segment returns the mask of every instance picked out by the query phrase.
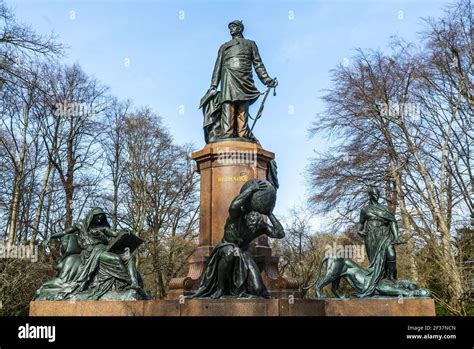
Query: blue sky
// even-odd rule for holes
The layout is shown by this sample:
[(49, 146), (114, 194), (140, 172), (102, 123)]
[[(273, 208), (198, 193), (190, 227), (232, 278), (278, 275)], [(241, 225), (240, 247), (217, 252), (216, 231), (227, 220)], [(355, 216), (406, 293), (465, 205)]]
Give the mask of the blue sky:
[[(315, 150), (322, 151), (328, 146), (328, 139), (308, 138), (307, 130), (316, 114), (323, 112), (324, 106), (320, 99), (324, 89), (330, 88), (329, 71), (341, 62), (349, 62), (356, 48), (371, 49), (386, 49), (390, 36), (396, 35), (410, 41), (416, 41), (416, 35), (423, 29), (421, 17), (440, 16), (444, 7), (451, 2), (438, 0), (304, 1), (203, 1), (152, 1), (17, 1), (7, 0), (7, 4), (13, 7), (19, 20), (30, 25), (36, 31), (44, 34), (54, 31), (61, 42), (69, 46), (65, 62), (80, 64), (85, 71), (109, 87), (114, 95), (122, 99), (131, 98), (136, 106), (149, 106), (160, 115), (178, 143), (193, 143), (197, 149), (204, 145), (202, 130), (202, 114), (197, 108), (200, 99), (209, 86), (213, 66), (219, 46), (230, 38), (226, 25), (233, 19), (242, 19), (245, 26), (244, 36), (256, 41), (269, 74), (279, 80), (276, 97), (268, 96), (263, 117), (256, 126), (255, 133), (264, 148), (275, 153), (279, 168), (280, 188), (276, 212), (284, 216), (292, 206), (303, 203), (306, 197), (305, 169)], [(258, 101), (250, 110), (254, 116), (258, 107)], [(265, 88), (258, 81), (257, 85), (262, 92)]]

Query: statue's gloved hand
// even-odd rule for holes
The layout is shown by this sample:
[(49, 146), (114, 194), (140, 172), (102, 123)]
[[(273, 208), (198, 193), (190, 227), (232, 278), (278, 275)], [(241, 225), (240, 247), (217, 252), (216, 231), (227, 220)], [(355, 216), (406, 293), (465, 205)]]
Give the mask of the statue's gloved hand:
[(217, 93), (217, 86), (213, 85), (211, 85), (209, 89), (209, 93), (210, 91), (213, 95)]
[(277, 87), (278, 83), (278, 82), (276, 78), (274, 79), (270, 79), (266, 82), (266, 86), (267, 86), (272, 88)]

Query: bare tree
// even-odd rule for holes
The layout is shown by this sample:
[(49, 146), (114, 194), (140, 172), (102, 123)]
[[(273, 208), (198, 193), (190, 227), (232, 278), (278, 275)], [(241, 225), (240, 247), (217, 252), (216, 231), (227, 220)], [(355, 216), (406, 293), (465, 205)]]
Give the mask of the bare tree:
[(0, 3), (0, 87), (4, 84), (16, 84), (19, 82), (27, 82), (24, 75), (28, 70), (29, 66), (24, 64), (30, 61), (34, 61), (40, 58), (44, 58), (53, 59), (62, 54), (63, 46), (56, 41), (54, 36), (45, 37), (37, 34), (28, 26), (18, 22), (13, 13), (7, 6), (3, 0)]
[(194, 239), (198, 236), (197, 223), (198, 214), (197, 177), (193, 170), (192, 161), (189, 156), (190, 148), (185, 148), (174, 145), (168, 132), (162, 125), (160, 118), (147, 108), (136, 111), (125, 119), (125, 130), (126, 158), (123, 190), (125, 199), (124, 213), (120, 219), (141, 236), (147, 240), (139, 259), (144, 278), (148, 278), (154, 293), (159, 297), (165, 297), (170, 279), (182, 271), (188, 257), (194, 250)]
[[(31, 180), (31, 186), (29, 190), (25, 187), (28, 175), (34, 174), (36, 167), (36, 163), (29, 164), (30, 160), (37, 161), (37, 153), (34, 148), (38, 149), (38, 135), (35, 131), (35, 123), (33, 110), (37, 101), (38, 89), (38, 72), (30, 69), (32, 73), (27, 76), (25, 75), (22, 81), (1, 90), (2, 98), (0, 104), (2, 111), (0, 118), (1, 127), (5, 132), (5, 136), (0, 137), (0, 145), (7, 156), (9, 168), (13, 169), (13, 175), (11, 186), (11, 203), (7, 220), (8, 232), (8, 240), (10, 244), (14, 243), (17, 236), (17, 227), (21, 213), (20, 208), (22, 199), (25, 199), (24, 192), (32, 194), (32, 190), (34, 186), (34, 179)], [(26, 206), (31, 206), (29, 201)]]
[[(394, 42), (392, 54), (358, 52), (350, 67), (339, 66), (333, 72), (333, 87), (324, 98), (328, 107), (326, 116), (318, 119), (312, 131), (322, 133), (329, 131), (345, 137), (331, 152), (313, 161), (310, 170), (313, 187), (312, 202), (318, 207), (336, 210), (347, 224), (355, 221), (356, 206), (361, 206), (359, 194), (367, 183), (376, 184), (385, 188), (385, 199), (389, 207), (400, 212), (405, 237), (408, 241), (408, 257), (412, 278), (419, 278), (415, 258), (417, 249), (428, 248), (431, 261), (439, 273), (440, 297), (453, 313), (465, 314), (466, 280), (455, 258), (453, 220), (466, 215), (472, 216), (472, 119), (472, 79), (467, 72), (472, 69), (471, 36), (465, 34), (472, 30), (471, 12), (465, 12), (471, 4), (462, 0), (457, 6), (449, 10), (444, 19), (427, 21), (430, 25), (423, 47), (417, 48), (398, 42)], [(344, 155), (338, 158), (334, 151)]]
[[(43, 137), (49, 160), (56, 170), (64, 190), (65, 208), (64, 226), (71, 226), (73, 218), (74, 199), (77, 189), (83, 189), (91, 186), (99, 180), (92, 174), (92, 179), (85, 174), (91, 171), (100, 171), (100, 167), (96, 170), (98, 162), (101, 158), (98, 152), (100, 145), (99, 141), (103, 131), (98, 117), (103, 111), (105, 104), (105, 96), (106, 88), (102, 86), (94, 79), (88, 77), (78, 66), (64, 67), (50, 69), (50, 77), (47, 82), (47, 89), (52, 92), (45, 104), (49, 108), (49, 112), (43, 121)], [(96, 177), (101, 177), (97, 173)]]
[(117, 229), (118, 212), (121, 201), (119, 196), (124, 174), (125, 154), (126, 147), (125, 142), (125, 123), (128, 116), (129, 110), (131, 103), (130, 101), (121, 102), (114, 98), (109, 102), (105, 111), (103, 128), (105, 129), (104, 136), (102, 143), (107, 165), (110, 171), (110, 177), (113, 189), (112, 200), (112, 223), (113, 229)]

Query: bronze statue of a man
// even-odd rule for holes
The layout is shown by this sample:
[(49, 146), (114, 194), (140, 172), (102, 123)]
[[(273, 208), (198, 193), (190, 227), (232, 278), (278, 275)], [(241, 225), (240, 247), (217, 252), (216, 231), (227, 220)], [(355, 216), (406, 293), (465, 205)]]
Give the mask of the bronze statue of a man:
[(217, 88), (220, 82), (221, 88), (219, 99), (222, 108), (220, 122), (220, 138), (230, 138), (234, 137), (249, 138), (254, 138), (250, 133), (248, 126), (248, 110), (250, 105), (257, 100), (260, 94), (254, 83), (252, 71), (253, 66), (260, 80), (266, 85), (270, 87), (275, 87), (277, 82), (268, 75), (259, 53), (256, 43), (243, 37), (243, 33), (244, 27), (242, 21), (236, 20), (228, 24), (232, 39), (224, 44), (219, 48), (218, 55), (213, 72), (211, 82), (211, 86), (208, 92), (210, 96), (217, 94)]
[(224, 229), (223, 239), (213, 250), (209, 258), (198, 289), (192, 297), (197, 298), (219, 298), (228, 296), (244, 298), (269, 297), (262, 278), (260, 270), (252, 256), (250, 245), (252, 241), (262, 235), (281, 240), (285, 235), (282, 225), (272, 212), (275, 205), (276, 195), (276, 190), (268, 180), (252, 179), (245, 183), (239, 194), (232, 202), (229, 208), (229, 214)]

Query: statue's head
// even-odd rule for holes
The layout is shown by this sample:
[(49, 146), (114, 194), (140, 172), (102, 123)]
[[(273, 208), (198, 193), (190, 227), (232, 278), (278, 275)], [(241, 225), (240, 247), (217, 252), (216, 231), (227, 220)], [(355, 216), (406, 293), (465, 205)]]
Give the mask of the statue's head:
[(245, 218), (247, 227), (254, 233), (257, 231), (260, 225), (263, 221), (263, 215), (256, 211), (250, 211), (250, 212), (246, 214)]
[(368, 195), (369, 195), (369, 199), (372, 201), (378, 202), (380, 195), (380, 191), (377, 187), (373, 186), (370, 186), (367, 191)]
[(103, 209), (96, 207), (91, 210), (87, 216), (86, 221), (87, 219), (87, 226), (88, 228), (91, 224), (96, 227), (110, 227), (109, 223), (108, 223), (105, 211)]
[(244, 30), (244, 26), (242, 21), (238, 20), (231, 21), (228, 25), (229, 30), (232, 37), (238, 36), (242, 34)]
[(409, 290), (414, 290), (419, 289), (419, 287), (416, 282), (415, 282), (411, 280), (398, 279), (396, 282), (396, 286), (399, 288), (401, 288)]
[(98, 214), (94, 215), (94, 216), (93, 220), (96, 225), (99, 225), (105, 222), (106, 221), (106, 217), (105, 214), (101, 213), (102, 214)]

